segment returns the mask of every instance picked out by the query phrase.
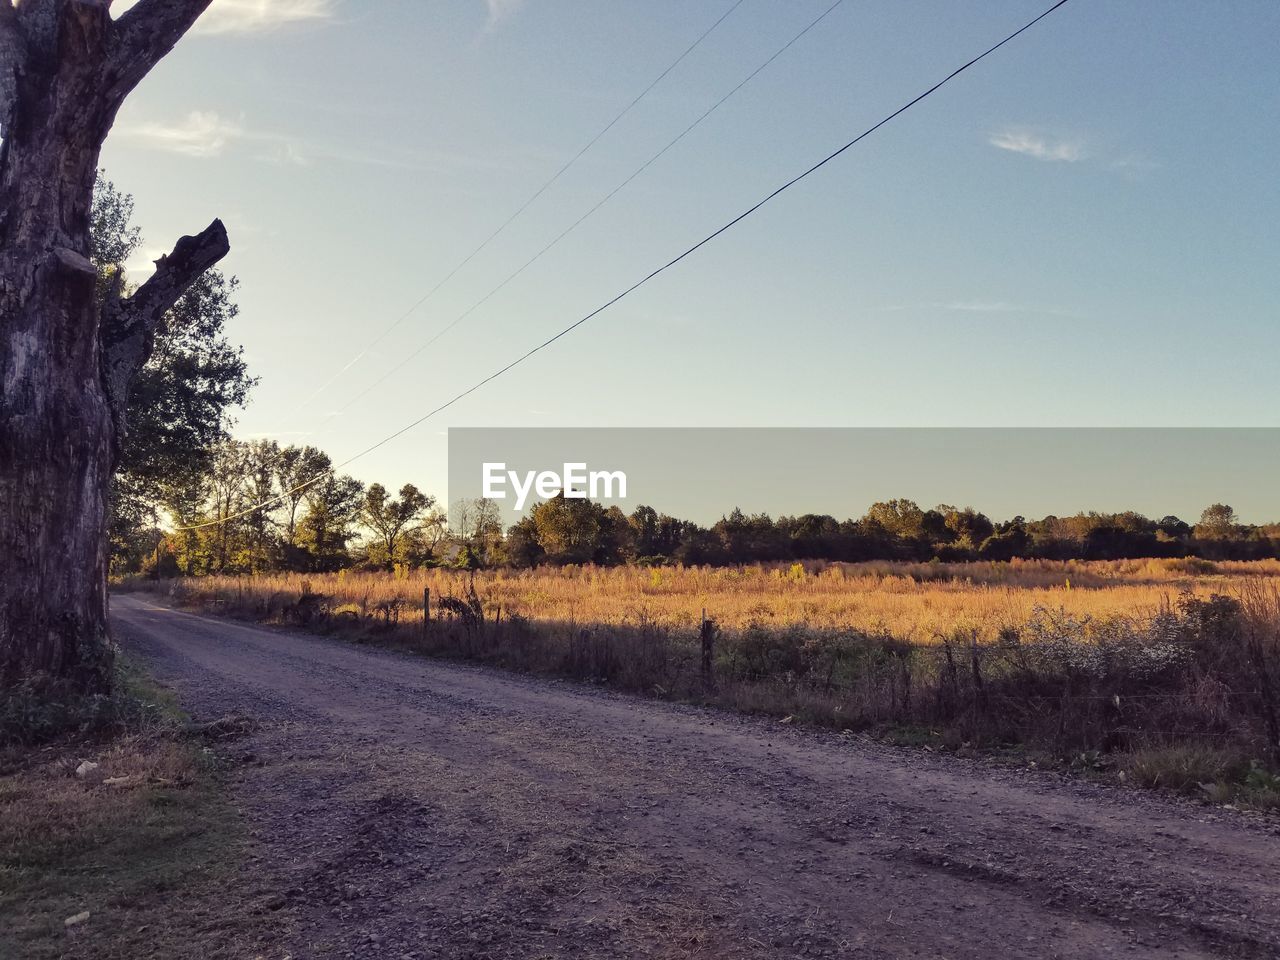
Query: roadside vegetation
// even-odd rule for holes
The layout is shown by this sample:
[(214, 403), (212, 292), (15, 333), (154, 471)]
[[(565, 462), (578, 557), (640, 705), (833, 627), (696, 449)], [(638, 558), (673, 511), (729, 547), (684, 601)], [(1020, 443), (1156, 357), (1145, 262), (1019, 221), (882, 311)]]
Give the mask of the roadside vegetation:
[(113, 694), (71, 699), (40, 691), (8, 690), (0, 701), (0, 956), (30, 958), (187, 957), (196, 942), (203, 957), (253, 957), (267, 934), (260, 918), (240, 904), (244, 898), (230, 889), (241, 857), (239, 819), (223, 790), (217, 757), (177, 710), (170, 696), (128, 665), (118, 665)]
[(909, 643), (930, 644), (961, 630), (986, 643), (1028, 621), (1037, 609), (1060, 610), (1076, 618), (1151, 617), (1186, 593), (1205, 598), (1215, 593), (1232, 593), (1255, 581), (1280, 583), (1280, 561), (1210, 563), (1183, 559), (1102, 562), (1013, 561), (1009, 563), (915, 564), (880, 562), (849, 564), (815, 562), (729, 567), (545, 567), (469, 572), (446, 567), (411, 569), (403, 565), (391, 572), (348, 570), (332, 574), (272, 574), (191, 578), (177, 581), (181, 594), (207, 597), (242, 611), (275, 610), (305, 589), (328, 598), (335, 612), (365, 620), (421, 620), (424, 588), (436, 599), (466, 595), (474, 586), (489, 619), (514, 616), (534, 621), (602, 627), (644, 624), (689, 636), (697, 632), (704, 610), (727, 635), (753, 629), (803, 628), (889, 635)]
[(448, 518), (432, 496), (407, 483), (394, 495), (377, 482), (368, 486), (334, 471), (328, 456), (314, 447), (280, 446), (274, 442), (224, 440), (205, 452), (207, 468), (176, 471), (149, 493), (119, 503), (113, 535), (113, 572), (118, 576), (141, 572), (157, 576), (292, 572), (329, 573), (344, 569), (393, 570), (396, 566), (530, 569), (545, 566), (734, 566), (795, 561), (957, 563), (980, 561), (1175, 559), (1229, 561), (1280, 559), (1280, 524), (1245, 524), (1228, 504), (1210, 504), (1194, 524), (1171, 515), (1155, 521), (1133, 511), (994, 521), (977, 510), (941, 504), (927, 510), (905, 498), (873, 503), (861, 517), (841, 520), (829, 515), (770, 516), (733, 510), (708, 527), (666, 515), (642, 504), (626, 515), (620, 508), (558, 495), (533, 506), (519, 522), (504, 530), (494, 501), (476, 500), (455, 504)]
[[(1212, 503), (1195, 519), (1124, 512), (996, 519), (970, 507), (892, 499), (871, 504), (860, 517), (751, 515), (735, 508), (707, 527), (642, 505), (632, 511), (554, 496), (505, 530), (493, 502), (455, 504), (447, 518), (434, 497), (409, 483), (394, 491), (341, 474), (320, 448), (231, 439), (231, 415), (256, 383), (225, 331), (236, 315), (235, 280), (211, 270), (170, 311), (131, 393), (129, 432), (112, 492), (111, 563), (116, 583), (138, 581), (191, 606), (272, 623), (295, 623), (360, 640), (592, 681), (651, 695), (688, 699), (959, 750), (1004, 750), (1213, 800), (1274, 804), (1277, 786), (1275, 585), (1280, 577), (1280, 523), (1244, 524), (1228, 504)], [(94, 258), (104, 292), (139, 245), (129, 198), (102, 178), (94, 205)], [(433, 618), (423, 621), (423, 591), (429, 591)]]
[[(460, 503), (447, 518), (434, 497), (409, 483), (394, 491), (341, 474), (322, 449), (230, 438), (231, 414), (256, 383), (225, 331), (236, 315), (235, 280), (211, 270), (171, 309), (131, 393), (129, 433), (112, 493), (111, 564), (117, 583), (138, 581), (191, 606), (267, 622), (296, 623), (361, 640), (592, 681), (653, 695), (696, 700), (959, 750), (1003, 750), (1218, 801), (1238, 797), (1263, 807), (1275, 802), (1276, 784), (1276, 584), (1280, 582), (1280, 523), (1244, 524), (1227, 503), (1210, 504), (1197, 520), (1119, 512), (996, 520), (971, 507), (893, 499), (872, 504), (858, 517), (764, 515), (732, 510), (707, 527), (642, 505), (632, 511), (557, 496), (537, 505), (507, 530), (492, 502)], [(104, 292), (139, 245), (130, 199), (102, 178), (94, 205), (94, 257)], [(703, 671), (703, 639), (710, 637), (710, 672)], [(423, 591), (431, 597), (432, 619), (423, 621)]]
[[(788, 565), (741, 568), (572, 568), (470, 573), (432, 569), (383, 574), (345, 572), (324, 576), (205, 577), (136, 585), (164, 591), (186, 606), (264, 622), (299, 625), (355, 640), (604, 684), (641, 694), (697, 702), (962, 752), (996, 752), (1173, 791), (1209, 802), (1280, 808), (1280, 564), (1162, 561), (1084, 563)], [(430, 598), (430, 620), (423, 617), (424, 590)]]

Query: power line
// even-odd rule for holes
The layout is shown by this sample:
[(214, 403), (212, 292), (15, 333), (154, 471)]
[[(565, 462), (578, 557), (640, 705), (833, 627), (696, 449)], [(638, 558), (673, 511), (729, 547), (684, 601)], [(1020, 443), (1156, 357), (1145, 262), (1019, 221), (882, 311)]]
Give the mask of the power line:
[[(681, 262), (753, 214), (780, 195), (842, 155), (854, 146), (934, 93), (952, 80), (1013, 40), (1070, 1), (1058, 1), (1037, 16), (874, 124), (816, 163), (783, 184), (672, 259), (652, 271), (603, 304), (468, 388), (401, 428), (333, 467), (333, 471), (342, 469), (391, 442), (495, 380), (588, 322), (658, 276)], [(311, 486), (326, 476), (328, 472), (317, 475), (278, 496), (224, 518), (177, 529), (190, 530), (213, 526), (246, 516), (281, 502), (286, 496)]]
[(635, 107), (746, 0), (737, 0), (671, 63), (547, 180), (502, 223), (425, 294), (379, 334), (292, 411), (290, 415), (306, 407), (366, 356), (375, 347), (421, 307), (511, 225)]
[(519, 267), (429, 339), (400, 360), (397, 364), (337, 409), (327, 414), (308, 435), (313, 434), (326, 423), (347, 410), (391, 378), (507, 286), (611, 200), (627, 186), (676, 145), (725, 103), (839, 7), (845, 0), (837, 0), (815, 18), (681, 131), (678, 135), (650, 157), (614, 188)]

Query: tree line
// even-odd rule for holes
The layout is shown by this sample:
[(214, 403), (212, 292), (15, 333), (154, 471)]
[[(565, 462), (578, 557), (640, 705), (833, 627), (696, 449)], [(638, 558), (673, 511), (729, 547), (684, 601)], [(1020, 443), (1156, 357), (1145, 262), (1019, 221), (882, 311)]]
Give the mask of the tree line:
[(151, 523), (116, 539), (115, 570), (161, 576), (282, 571), (331, 572), (349, 568), (380, 569), (450, 566), (466, 569), (581, 564), (636, 564), (733, 565), (801, 560), (951, 562), (1026, 559), (1085, 560), (1192, 557), (1245, 560), (1280, 557), (1280, 524), (1243, 525), (1229, 505), (1211, 504), (1194, 525), (1171, 515), (1155, 521), (1133, 511), (996, 521), (971, 508), (942, 505), (926, 510), (907, 498), (875, 503), (859, 518), (842, 520), (819, 514), (773, 517), (734, 510), (707, 527), (640, 505), (630, 513), (587, 500), (558, 496), (534, 505), (525, 517), (504, 531), (495, 503), (481, 499), (457, 504), (450, 523), (434, 498), (408, 483), (394, 497), (379, 483), (367, 485), (333, 470), (328, 456), (314, 448), (229, 440), (217, 445), (207, 474), (162, 485)]
[[(1155, 521), (1133, 511), (1118, 513), (1089, 512), (1030, 520), (1020, 516), (999, 523), (972, 508), (942, 504), (928, 510), (905, 498), (874, 503), (860, 518), (839, 520), (829, 515), (810, 514), (777, 517), (734, 510), (709, 527), (665, 515), (643, 505), (629, 514), (588, 501), (558, 497), (536, 505), (502, 537), (479, 536), (481, 559), (514, 566), (581, 563), (614, 564), (633, 562), (725, 565), (796, 560), (863, 561), (1004, 561), (1021, 558), (1105, 560), (1156, 557), (1201, 557), (1209, 559), (1260, 559), (1280, 556), (1280, 524), (1243, 525), (1229, 505), (1211, 504), (1194, 525), (1171, 515)], [(464, 538), (469, 545), (478, 538), (475, 531)]]
[(223, 439), (212, 448), (204, 471), (188, 471), (159, 482), (128, 518), (120, 518), (112, 539), (115, 572), (143, 571), (163, 576), (220, 573), (257, 573), (280, 570), (330, 572), (354, 566), (389, 569), (395, 565), (417, 566), (433, 564), (446, 532), (444, 514), (436, 508), (435, 498), (406, 483), (394, 496), (381, 483), (365, 484), (333, 470), (329, 456), (313, 447), (280, 446), (273, 441)]

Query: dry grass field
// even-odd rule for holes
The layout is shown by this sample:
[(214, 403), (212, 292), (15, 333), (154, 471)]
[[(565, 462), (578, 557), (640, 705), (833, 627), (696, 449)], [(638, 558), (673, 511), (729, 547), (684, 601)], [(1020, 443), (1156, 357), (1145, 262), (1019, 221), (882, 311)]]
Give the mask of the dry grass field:
[[(817, 629), (886, 634), (911, 643), (928, 644), (962, 630), (986, 641), (1027, 622), (1039, 607), (1078, 617), (1146, 619), (1189, 593), (1204, 598), (1216, 593), (1231, 595), (1251, 581), (1280, 582), (1280, 561), (1210, 563), (1198, 560), (1158, 560), (1066, 562), (1016, 560), (1010, 563), (908, 564), (879, 562), (858, 564), (818, 563), (739, 568), (624, 567), (610, 568), (576, 567), (479, 573), (475, 578), (476, 590), (489, 616), (514, 614), (532, 621), (589, 626), (654, 626), (677, 633), (696, 631), (704, 610), (729, 635), (753, 625), (774, 628), (802, 625)], [(420, 620), (424, 587), (434, 599), (468, 594), (469, 574), (440, 569), (380, 573), (345, 572), (329, 575), (278, 574), (255, 577), (210, 577), (189, 583), (189, 591), (239, 607), (270, 608), (273, 597), (296, 596), (305, 588), (331, 598), (335, 612), (345, 608), (363, 615), (399, 601), (401, 621)]]
[[(959, 749), (1020, 744), (1084, 769), (1119, 769), (1133, 781), (1272, 807), (1280, 801), (1280, 659), (1280, 561), (1210, 563), (1199, 560), (937, 564), (805, 564), (735, 568), (570, 568), (468, 573), (440, 570), (201, 578), (135, 585), (165, 593), (187, 607), (264, 622), (285, 624), (424, 654), (477, 661), (523, 672), (568, 677), (641, 693), (854, 730), (872, 729)], [(423, 623), (423, 590), (430, 590), (432, 621)]]

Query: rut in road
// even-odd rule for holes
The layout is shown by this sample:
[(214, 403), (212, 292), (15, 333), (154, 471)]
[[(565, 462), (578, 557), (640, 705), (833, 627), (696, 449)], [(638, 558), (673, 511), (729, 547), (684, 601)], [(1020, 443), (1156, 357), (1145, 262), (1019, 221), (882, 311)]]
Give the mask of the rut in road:
[(748, 718), (612, 695), (606, 692), (186, 614), (135, 594), (112, 598), (115, 632), (202, 720), (239, 712), (261, 723), (251, 740), (238, 745), (255, 761), (237, 767), (233, 789), (257, 840), (244, 888), (277, 908), (292, 957), (630, 958), (635, 957), (1280, 957), (1280, 831), (1275, 822), (1033, 772), (882, 746)]

